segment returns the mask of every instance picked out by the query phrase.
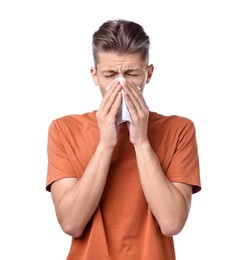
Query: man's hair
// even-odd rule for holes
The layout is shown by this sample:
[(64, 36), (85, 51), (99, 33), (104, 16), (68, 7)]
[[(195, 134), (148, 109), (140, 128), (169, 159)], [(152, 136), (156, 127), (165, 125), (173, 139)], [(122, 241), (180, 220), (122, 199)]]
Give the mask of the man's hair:
[(93, 55), (95, 66), (99, 61), (98, 52), (113, 52), (119, 54), (119, 55), (128, 53), (140, 53), (142, 59), (148, 61), (149, 57), (149, 53), (150, 43), (149, 36), (145, 32), (142, 26), (132, 21), (119, 19), (115, 20), (109, 20), (103, 23), (99, 28), (93, 35), (92, 47), (93, 51)]

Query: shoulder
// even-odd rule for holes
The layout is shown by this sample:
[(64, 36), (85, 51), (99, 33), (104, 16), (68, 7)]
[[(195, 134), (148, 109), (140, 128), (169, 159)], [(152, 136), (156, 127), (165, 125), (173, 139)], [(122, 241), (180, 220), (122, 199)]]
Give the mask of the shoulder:
[(195, 139), (196, 134), (196, 130), (194, 124), (194, 122), (189, 118), (183, 116), (175, 115), (167, 115), (169, 116), (159, 114), (154, 112), (150, 112), (149, 125), (149, 136), (155, 139), (155, 138), (159, 138), (159, 140), (163, 139), (167, 141), (168, 139), (172, 142), (178, 143), (181, 140), (190, 140)]
[(60, 117), (57, 118), (51, 121), (48, 132), (51, 134), (57, 134), (60, 132), (73, 132), (80, 131), (84, 128), (92, 127), (93, 126), (97, 126), (96, 117), (96, 111), (91, 111), (93, 112), (89, 112), (81, 114), (75, 114), (67, 115)]
[(92, 123), (96, 122), (95, 110), (91, 112), (89, 112), (81, 114), (77, 114), (65, 115), (61, 117), (55, 118), (57, 119), (52, 120), (51, 125), (52, 126), (60, 127), (69, 126), (71, 127), (87, 123)]
[(154, 112), (150, 112), (150, 122), (151, 124), (163, 126), (167, 128), (174, 128), (172, 129), (178, 128), (182, 129), (180, 128), (190, 127), (194, 128), (194, 123), (190, 118), (182, 116), (176, 115), (164, 115)]

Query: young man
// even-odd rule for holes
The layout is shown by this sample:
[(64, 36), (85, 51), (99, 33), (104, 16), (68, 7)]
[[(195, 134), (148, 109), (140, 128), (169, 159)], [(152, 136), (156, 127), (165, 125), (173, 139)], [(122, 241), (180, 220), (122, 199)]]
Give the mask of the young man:
[[(193, 122), (187, 118), (176, 116), (164, 116), (149, 110), (142, 94), (146, 83), (150, 81), (154, 69), (153, 65), (149, 65), (149, 54), (150, 42), (148, 36), (139, 24), (124, 20), (112, 20), (104, 23), (93, 35), (93, 55), (96, 67), (91, 68), (92, 79), (99, 88), (103, 98), (98, 110), (80, 115), (69, 115), (54, 120), (50, 125), (48, 137), (48, 158), (47, 191), (51, 191), (52, 197), (58, 220), (64, 232), (72, 236), (72, 243), (67, 259), (86, 260), (135, 260), (139, 259), (154, 260), (175, 260), (175, 254), (172, 236), (179, 233), (185, 225), (190, 209), (192, 194), (201, 190), (200, 181), (199, 164), (195, 130)], [(125, 108), (130, 117), (127, 121), (121, 122), (120, 111)]]

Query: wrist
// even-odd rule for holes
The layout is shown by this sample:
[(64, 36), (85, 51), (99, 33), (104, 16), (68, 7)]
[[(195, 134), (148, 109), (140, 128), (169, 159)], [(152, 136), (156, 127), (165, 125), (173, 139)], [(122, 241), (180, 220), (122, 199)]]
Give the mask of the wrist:
[(102, 151), (108, 151), (113, 152), (113, 150), (115, 146), (115, 145), (106, 144), (106, 143), (100, 141), (98, 144), (97, 149), (97, 150)]
[(133, 145), (135, 150), (137, 151), (138, 150), (146, 150), (151, 148), (151, 144), (150, 144), (149, 140), (146, 140), (140, 143), (137, 143)]

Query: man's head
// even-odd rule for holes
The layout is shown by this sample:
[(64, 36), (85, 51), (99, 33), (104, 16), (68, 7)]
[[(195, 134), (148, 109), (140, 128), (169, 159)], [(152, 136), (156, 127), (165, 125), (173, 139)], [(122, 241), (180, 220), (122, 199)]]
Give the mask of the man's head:
[(101, 25), (97, 31), (93, 35), (93, 39), (92, 43), (94, 63), (95, 67), (90, 69), (96, 85), (100, 86), (102, 94), (104, 94), (104, 90), (111, 81), (120, 76), (121, 76), (133, 82), (143, 90), (145, 84), (148, 83), (152, 75), (153, 69), (153, 65), (148, 65), (149, 59), (150, 42), (149, 37), (145, 32), (142, 26), (134, 22), (126, 20), (109, 20)]
[(145, 32), (142, 26), (134, 22), (125, 20), (109, 20), (101, 25), (97, 31), (93, 35), (93, 40), (92, 45), (93, 51), (93, 55), (95, 66), (96, 67), (99, 60), (98, 53), (103, 52), (113, 52), (120, 55), (127, 54), (140, 53), (143, 60), (145, 60), (148, 64), (150, 43), (149, 36)]

